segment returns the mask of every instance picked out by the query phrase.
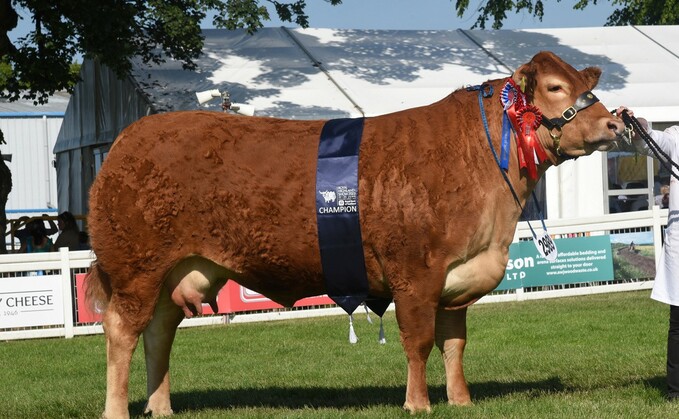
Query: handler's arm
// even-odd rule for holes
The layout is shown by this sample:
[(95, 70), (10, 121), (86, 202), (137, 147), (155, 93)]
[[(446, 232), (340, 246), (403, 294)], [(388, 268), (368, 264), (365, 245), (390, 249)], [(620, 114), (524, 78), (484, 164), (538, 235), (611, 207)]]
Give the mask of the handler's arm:
[[(652, 130), (647, 120), (641, 117), (636, 119), (647, 133), (664, 153), (671, 156), (674, 155), (679, 143), (679, 126), (672, 126), (663, 131)], [(638, 153), (655, 157), (652, 151), (646, 142), (641, 136), (642, 133), (635, 131), (632, 140), (634, 148)], [(620, 106), (615, 112), (620, 118), (625, 110), (629, 116), (634, 116), (634, 112), (624, 106)]]
[[(647, 130), (647, 132), (650, 136), (664, 153), (670, 156), (674, 155), (679, 143), (679, 126), (672, 126), (663, 131), (653, 130), (649, 128), (647, 122), (640, 118), (639, 121)], [(655, 157), (647, 143), (641, 138), (640, 133), (635, 133), (633, 140), (633, 144), (638, 152), (649, 156)]]

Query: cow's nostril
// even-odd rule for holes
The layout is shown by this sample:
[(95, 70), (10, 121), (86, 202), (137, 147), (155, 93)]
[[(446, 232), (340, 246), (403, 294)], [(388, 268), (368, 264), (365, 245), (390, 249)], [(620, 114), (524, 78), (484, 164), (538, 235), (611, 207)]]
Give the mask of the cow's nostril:
[(611, 119), (608, 123), (608, 127), (609, 129), (617, 134), (621, 134), (623, 133), (625, 128), (623, 123), (619, 121)]

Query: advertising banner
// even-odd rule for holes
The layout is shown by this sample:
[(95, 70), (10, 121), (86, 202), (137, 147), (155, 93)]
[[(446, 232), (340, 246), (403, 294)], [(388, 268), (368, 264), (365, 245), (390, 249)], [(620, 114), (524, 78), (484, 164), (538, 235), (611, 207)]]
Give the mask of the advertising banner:
[[(233, 313), (247, 311), (252, 311), (276, 309), (284, 307), (274, 302), (261, 294), (250, 290), (230, 280), (222, 289), (218, 298), (218, 305), (221, 313)], [(326, 295), (305, 298), (298, 301), (293, 305), (299, 307), (335, 304), (336, 303)], [(222, 297), (222, 293), (225, 293), (227, 298)]]
[(88, 323), (101, 322), (102, 318), (101, 314), (91, 311), (85, 299), (84, 281), (85, 281), (86, 274), (75, 274), (76, 286), (76, 303), (77, 313), (76, 323)]
[(552, 263), (539, 256), (536, 247), (532, 241), (513, 243), (510, 247), (508, 263), (504, 278), (495, 290), (503, 290), (562, 284), (613, 280), (613, 262), (610, 235), (579, 237), (559, 239), (554, 240), (558, 252), (557, 259)]
[(64, 325), (64, 314), (61, 279), (59, 275), (41, 275), (39, 276), (32, 276), (0, 278), (0, 328), (14, 328), (55, 325)]

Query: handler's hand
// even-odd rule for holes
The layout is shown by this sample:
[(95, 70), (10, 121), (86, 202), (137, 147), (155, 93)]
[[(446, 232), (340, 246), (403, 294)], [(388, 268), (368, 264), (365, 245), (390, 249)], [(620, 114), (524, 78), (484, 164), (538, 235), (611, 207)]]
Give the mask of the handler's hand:
[(621, 106), (617, 108), (615, 112), (616, 114), (616, 116), (621, 117), (623, 111), (627, 111), (628, 115), (630, 116), (634, 116), (634, 112), (628, 108), (624, 106)]
[[(627, 113), (630, 117), (634, 117), (634, 112), (628, 108), (624, 106), (621, 106), (616, 109), (616, 116), (621, 117), (623, 111), (627, 111)], [(649, 125), (647, 120), (643, 118), (637, 118), (637, 120), (644, 130), (647, 132), (649, 131)], [(640, 140), (641, 138), (638, 132), (637, 133), (635, 130), (633, 139), (636, 140)]]

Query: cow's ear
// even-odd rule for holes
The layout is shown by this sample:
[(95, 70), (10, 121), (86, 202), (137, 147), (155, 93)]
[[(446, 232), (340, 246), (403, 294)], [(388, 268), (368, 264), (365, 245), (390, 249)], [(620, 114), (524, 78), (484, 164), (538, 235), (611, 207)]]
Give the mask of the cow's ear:
[(590, 90), (594, 89), (598, 82), (602, 71), (599, 67), (588, 67), (580, 71), (580, 72), (584, 79), (586, 84)]
[(523, 88), (525, 94), (527, 95), (529, 102), (532, 102), (533, 95), (536, 85), (535, 69), (532, 63), (525, 64), (519, 67), (514, 73), (512, 77), (515, 83)]

